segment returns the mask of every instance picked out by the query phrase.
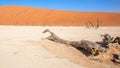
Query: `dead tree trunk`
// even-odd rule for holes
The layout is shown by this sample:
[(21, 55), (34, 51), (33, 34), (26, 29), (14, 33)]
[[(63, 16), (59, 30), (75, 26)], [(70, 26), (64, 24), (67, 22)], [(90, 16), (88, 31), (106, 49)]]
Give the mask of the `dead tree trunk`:
[(69, 44), (69, 41), (65, 40), (62, 39), (57, 36), (52, 32), (48, 29), (46, 29), (43, 33), (49, 32), (51, 34), (48, 38), (47, 36), (47, 39), (60, 43)]
[(98, 42), (95, 43), (101, 44), (100, 45), (105, 47), (108, 48), (109, 48), (109, 44), (112, 42), (113, 38), (113, 36), (112, 38), (109, 34), (105, 34), (100, 36), (103, 37), (102, 41)]
[(115, 37), (111, 43), (116, 43), (120, 44), (120, 37), (116, 36), (118, 37)]
[(72, 41), (64, 40), (55, 35), (55, 34), (48, 29), (47, 28), (44, 32), (43, 30), (43, 33), (49, 32), (51, 35), (48, 37), (46, 38), (52, 41), (58, 42), (59, 43), (63, 43), (69, 45), (71, 45), (76, 48), (82, 48), (89, 52), (91, 56), (92, 55), (98, 55), (100, 51), (101, 52), (104, 50), (102, 49), (101, 49), (99, 45), (93, 42), (85, 40), (77, 41)]
[(120, 64), (120, 54), (114, 54), (113, 57), (112, 61), (113, 59), (113, 62), (118, 63)]

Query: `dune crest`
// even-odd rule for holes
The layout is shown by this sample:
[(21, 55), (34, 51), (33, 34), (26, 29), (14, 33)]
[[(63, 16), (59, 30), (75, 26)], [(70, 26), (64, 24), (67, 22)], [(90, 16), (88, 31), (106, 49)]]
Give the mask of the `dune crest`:
[(120, 26), (120, 13), (115, 13), (99, 12), (78, 12), (72, 11), (56, 10), (49, 9), (37, 8), (30, 7), (16, 6), (0, 6), (0, 25), (45, 25), (60, 26), (81, 26), (86, 25), (84, 24), (90, 21), (94, 23), (95, 25), (96, 20), (99, 19), (101, 23), (100, 24), (100, 25), (105, 26)]

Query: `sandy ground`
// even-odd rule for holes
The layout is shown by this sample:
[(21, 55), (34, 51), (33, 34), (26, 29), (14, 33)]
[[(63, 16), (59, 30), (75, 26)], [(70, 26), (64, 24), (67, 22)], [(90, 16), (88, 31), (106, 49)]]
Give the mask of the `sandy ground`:
[(52, 31), (57, 35), (62, 38), (68, 40), (79, 40), (84, 39), (92, 41), (100, 41), (101, 39), (100, 34), (104, 34), (107, 33), (113, 36), (119, 36), (120, 34), (120, 27), (102, 27), (98, 29), (88, 29), (84, 27), (71, 27), (73, 26), (66, 27), (58, 26), (54, 27), (48, 26), (0, 26), (0, 68), (97, 68), (119, 68), (120, 66), (115, 65), (111, 63), (112, 64), (97, 62), (98, 61), (89, 60), (84, 54), (72, 47), (62, 44), (53, 42), (46, 39), (44, 38), (47, 37), (49, 34), (50, 33), (42, 34), (42, 30), (43, 31), (48, 28)]

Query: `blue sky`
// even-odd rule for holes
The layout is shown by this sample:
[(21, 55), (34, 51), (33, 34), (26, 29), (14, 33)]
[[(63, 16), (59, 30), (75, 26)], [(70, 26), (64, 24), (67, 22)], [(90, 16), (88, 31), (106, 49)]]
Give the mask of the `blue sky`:
[(120, 0), (0, 0), (0, 6), (6, 5), (10, 5), (25, 6), (29, 6), (41, 8), (58, 9), (56, 10), (65, 10), (80, 11), (85, 11), (90, 12), (88, 11), (93, 12), (120, 12)]

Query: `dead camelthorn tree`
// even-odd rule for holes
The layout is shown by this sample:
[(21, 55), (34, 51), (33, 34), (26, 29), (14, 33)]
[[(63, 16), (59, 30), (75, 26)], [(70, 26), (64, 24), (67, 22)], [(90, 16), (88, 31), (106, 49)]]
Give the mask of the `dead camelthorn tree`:
[(92, 20), (87, 22), (86, 24), (85, 24), (87, 28), (93, 28), (98, 29), (99, 28), (101, 23), (100, 19), (95, 19), (97, 20), (93, 21)]
[(86, 27), (89, 28), (94, 27), (93, 23), (90, 21), (89, 20), (86, 24)]
[(81, 48), (87, 51), (86, 55), (88, 55), (91, 56), (89, 55), (95, 56), (99, 54), (101, 52), (105, 52), (104, 48), (100, 47), (100, 45), (94, 42), (93, 42), (86, 40), (74, 41), (70, 41), (62, 39), (56, 35), (54, 35), (56, 34), (52, 32), (48, 29), (47, 28), (44, 32), (43, 30), (43, 33), (49, 32), (50, 34), (51, 35), (46, 38), (48, 39), (55, 42), (60, 43), (61, 43), (65, 44), (70, 45), (78, 49)]
[[(43, 33), (47, 33), (45, 32), (51, 33), (49, 34), (51, 35), (46, 38), (48, 39), (55, 42), (59, 43), (66, 44), (69, 46), (69, 45), (72, 46), (77, 49), (80, 50), (80, 51), (91, 59), (96, 60), (102, 60), (100, 61), (104, 60), (99, 58), (105, 58), (100, 56), (102, 56), (106, 53), (107, 54), (110, 48), (110, 45), (108, 44), (113, 43), (119, 43), (120, 39), (120, 37), (116, 37), (114, 40), (113, 37), (112, 37), (108, 34), (100, 35), (103, 37), (102, 41), (96, 42), (94, 42), (87, 40), (73, 41), (65, 40), (59, 37), (54, 33), (52, 32), (48, 29), (44, 30)], [(112, 60), (117, 63), (120, 63), (120, 53), (119, 55), (117, 54), (116, 54), (114, 55)]]
[(101, 22), (98, 18), (96, 21), (96, 25), (94, 26), (96, 30), (97, 29), (100, 27)]

